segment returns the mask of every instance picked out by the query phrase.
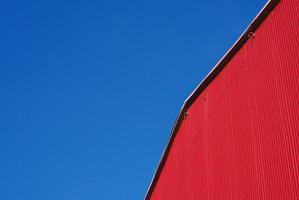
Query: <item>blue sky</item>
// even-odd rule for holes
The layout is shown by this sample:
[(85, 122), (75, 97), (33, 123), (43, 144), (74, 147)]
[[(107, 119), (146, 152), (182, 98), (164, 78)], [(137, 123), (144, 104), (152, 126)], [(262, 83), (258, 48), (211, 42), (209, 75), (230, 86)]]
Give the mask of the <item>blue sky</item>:
[(13, 1), (0, 1), (0, 154), (0, 200), (28, 199), (33, 200), (70, 200), (117, 199), (132, 200), (143, 199), (180, 107), (189, 94), (235, 41), (266, 2), (266, 0), (241, 1), (237, 0), (207, 1), (190, 0), (180, 1), (137, 0), (81, 1), (60, 0), (44, 1)]

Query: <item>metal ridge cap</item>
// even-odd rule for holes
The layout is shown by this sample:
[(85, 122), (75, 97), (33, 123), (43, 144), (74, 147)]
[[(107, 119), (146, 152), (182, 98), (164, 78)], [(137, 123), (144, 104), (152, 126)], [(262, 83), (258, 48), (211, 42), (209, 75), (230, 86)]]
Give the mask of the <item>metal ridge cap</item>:
[(155, 171), (150, 184), (148, 188), (144, 199), (148, 200), (151, 196), (155, 186), (159, 178), (172, 144), (176, 135), (178, 129), (182, 121), (184, 116), (184, 112), (190, 107), (195, 100), (201, 93), (226, 65), (231, 59), (241, 48), (246, 42), (249, 38), (249, 33), (254, 32), (266, 18), (268, 15), (275, 7), (281, 0), (268, 0), (268, 1), (252, 21), (250, 24), (236, 41), (216, 64), (205, 77), (191, 93), (184, 102), (181, 108), (174, 124), (171, 131), (168, 141), (160, 158), (159, 164)]
[(145, 197), (145, 199), (148, 199), (151, 195), (156, 184), (158, 177), (159, 177), (166, 160), (168, 154), (171, 146), (176, 134), (178, 127), (179, 129), (180, 122), (182, 119), (185, 107), (185, 103), (184, 103), (181, 108), (178, 115), (172, 128), (171, 134), (169, 135), (167, 143), (160, 158), (159, 162), (151, 181), (150, 185), (147, 190)]

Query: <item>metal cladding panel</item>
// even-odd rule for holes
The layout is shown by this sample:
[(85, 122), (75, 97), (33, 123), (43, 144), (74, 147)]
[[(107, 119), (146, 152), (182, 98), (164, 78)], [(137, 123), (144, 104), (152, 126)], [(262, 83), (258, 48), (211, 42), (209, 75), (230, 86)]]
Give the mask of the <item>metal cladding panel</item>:
[(187, 109), (187, 114), (181, 122), (175, 136), (162, 169), (151, 193), (145, 197), (152, 200), (223, 199), (289, 199), (299, 200), (299, 38), (299, 0), (283, 0), (275, 7), (250, 38), (245, 43), (220, 72), (199, 95)]

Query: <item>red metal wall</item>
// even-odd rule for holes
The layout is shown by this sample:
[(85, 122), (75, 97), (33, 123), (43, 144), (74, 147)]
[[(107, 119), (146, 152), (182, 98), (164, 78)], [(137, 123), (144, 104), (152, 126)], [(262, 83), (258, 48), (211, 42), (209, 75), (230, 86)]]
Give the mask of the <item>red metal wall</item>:
[(255, 37), (247, 41), (246, 43), (218, 75), (198, 97), (188, 110), (188, 116), (183, 121), (177, 133), (157, 183), (151, 196), (151, 200), (225, 199), (265, 199), (269, 200), (280, 199), (299, 199), (299, 38), (299, 0), (282, 0), (269, 15), (255, 33)]

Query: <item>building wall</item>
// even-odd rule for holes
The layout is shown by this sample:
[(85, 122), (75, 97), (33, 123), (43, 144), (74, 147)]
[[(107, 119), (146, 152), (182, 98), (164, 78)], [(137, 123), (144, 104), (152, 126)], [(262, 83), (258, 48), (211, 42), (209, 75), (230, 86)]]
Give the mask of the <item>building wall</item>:
[(188, 115), (183, 121), (172, 144), (170, 151), (157, 183), (151, 196), (151, 200), (226, 199), (299, 199), (299, 38), (299, 0), (282, 0), (269, 15), (255, 33), (254, 37), (248, 40), (245, 44), (218, 75), (198, 97), (188, 110)]

